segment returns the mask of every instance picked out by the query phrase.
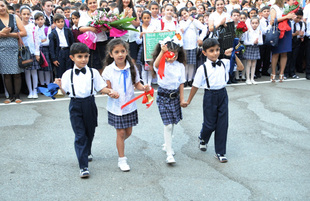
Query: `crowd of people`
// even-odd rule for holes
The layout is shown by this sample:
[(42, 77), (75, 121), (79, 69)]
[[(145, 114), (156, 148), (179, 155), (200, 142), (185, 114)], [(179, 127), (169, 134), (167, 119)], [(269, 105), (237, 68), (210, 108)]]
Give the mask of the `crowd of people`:
[[(46, 86), (53, 82), (71, 98), (69, 109), (72, 127), (75, 134), (75, 148), (80, 168), (80, 177), (89, 177), (88, 162), (92, 160), (91, 147), (97, 123), (97, 109), (94, 99), (96, 92), (108, 94), (108, 123), (116, 129), (116, 144), (118, 152), (118, 167), (123, 171), (130, 171), (125, 154), (125, 141), (132, 133), (132, 127), (138, 124), (137, 105), (128, 103), (135, 97), (134, 88), (151, 94), (151, 84), (158, 84), (157, 104), (164, 127), (164, 142), (163, 150), (167, 153), (166, 163), (171, 164), (175, 163), (172, 137), (174, 126), (183, 118), (181, 108), (189, 105), (199, 88), (204, 88), (203, 109), (204, 119), (199, 137), (199, 149), (206, 152), (211, 135), (215, 130), (215, 158), (224, 163), (228, 161), (225, 155), (228, 126), (228, 98), (225, 85), (244, 81), (247, 85), (258, 84), (255, 80), (263, 76), (269, 76), (271, 82), (275, 82), (277, 73), (280, 83), (289, 78), (298, 79), (296, 72), (304, 73), (309, 81), (310, 77), (310, 43), (310, 30), (306, 29), (310, 21), (310, 3), (293, 13), (283, 14), (284, 10), (298, 3), (294, 0), (277, 0), (273, 3), (260, 0), (252, 1), (225, 0), (195, 1), (164, 0), (160, 2), (139, 0), (134, 4), (132, 0), (102, 1), (98, 5), (97, 0), (86, 0), (85, 3), (77, 2), (45, 0), (41, 2), (25, 0), (21, 2), (0, 0), (0, 73), (2, 77), (2, 87), (6, 97), (4, 103), (21, 103), (20, 94), (23, 87), (27, 86), (28, 99), (38, 99), (38, 86)], [(95, 12), (107, 12), (119, 14), (123, 17), (134, 18), (129, 26), (137, 31), (130, 30), (118, 38), (109, 36), (109, 30), (106, 26), (94, 27), (89, 24)], [(242, 22), (248, 27), (240, 37), (240, 42), (245, 46), (245, 50), (236, 52), (236, 57), (231, 57), (235, 52), (232, 47), (223, 48), (218, 31), (222, 27), (227, 27), (228, 23), (236, 27)], [(161, 41), (154, 41), (156, 45), (151, 62), (144, 58), (143, 38), (147, 32), (157, 31), (175, 31), (173, 38), (168, 37)], [(288, 28), (282, 35), (277, 46), (271, 47), (265, 43), (265, 35), (276, 22), (287, 21)], [(29, 48), (32, 55), (32, 65), (24, 69), (20, 68), (18, 63), (19, 39)], [(96, 36), (95, 48), (89, 48), (79, 40), (79, 36), (87, 32), (93, 32)], [(192, 87), (189, 97), (185, 99), (183, 91), (184, 87)], [(39, 64), (42, 54), (46, 57), (46, 67)]]
[[(278, 73), (280, 82), (288, 78), (296, 79), (300, 78), (296, 73), (306, 73), (306, 78), (310, 80), (310, 59), (306, 55), (310, 50), (309, 40), (310, 32), (307, 28), (307, 24), (310, 20), (310, 7), (307, 3), (304, 9), (300, 8), (295, 14), (288, 14), (282, 18), (283, 10), (294, 4), (295, 0), (277, 0), (273, 2), (259, 0), (255, 1), (221, 0), (197, 0), (193, 2), (189, 0), (175, 1), (164, 0), (159, 2), (139, 0), (135, 2), (131, 0), (109, 1), (101, 0), (99, 6), (96, 0), (86, 0), (83, 4), (80, 0), (74, 1), (55, 1), (51, 0), (35, 1), (24, 0), (20, 2), (15, 0), (11, 1), (1, 0), (0, 21), (0, 46), (1, 56), (0, 60), (1, 88), (0, 92), (4, 92), (6, 98), (4, 102), (9, 103), (13, 101), (21, 103), (20, 95), (21, 91), (28, 94), (27, 98), (38, 99), (37, 86), (46, 86), (56, 78), (60, 78), (65, 71), (74, 65), (69, 57), (69, 48), (75, 42), (80, 42), (77, 38), (80, 34), (91, 31), (97, 34), (96, 50), (90, 50), (89, 66), (97, 69), (102, 72), (104, 65), (103, 61), (106, 53), (106, 46), (110, 38), (107, 28), (98, 29), (87, 25), (92, 20), (91, 16), (94, 11), (98, 10), (116, 13), (123, 13), (125, 17), (136, 17), (131, 26), (140, 32), (130, 31), (120, 38), (130, 45), (130, 55), (138, 67), (140, 76), (144, 83), (151, 85), (157, 83), (155, 74), (150, 61), (145, 61), (143, 51), (143, 36), (145, 32), (164, 31), (170, 31), (174, 30), (182, 35), (183, 48), (186, 52), (186, 59), (185, 72), (186, 76), (185, 87), (191, 87), (196, 70), (204, 62), (205, 58), (201, 51), (202, 41), (207, 38), (214, 38), (214, 34), (219, 27), (224, 26), (229, 22), (233, 22), (236, 27), (241, 20), (246, 23), (248, 30), (241, 39), (246, 48), (238, 54), (244, 66), (244, 70), (231, 73), (228, 83), (246, 82), (246, 84), (256, 84), (255, 80), (263, 76), (270, 76), (270, 81), (275, 82)], [(284, 38), (280, 39), (278, 47), (270, 47), (264, 43), (266, 31), (270, 29), (276, 18), (278, 23), (288, 19), (292, 31), (287, 31)], [(28, 45), (33, 57), (33, 65), (25, 69), (20, 69), (17, 62), (18, 46), (18, 32), (27, 47)], [(47, 67), (41, 67), (38, 63), (41, 51), (44, 54), (48, 63)]]

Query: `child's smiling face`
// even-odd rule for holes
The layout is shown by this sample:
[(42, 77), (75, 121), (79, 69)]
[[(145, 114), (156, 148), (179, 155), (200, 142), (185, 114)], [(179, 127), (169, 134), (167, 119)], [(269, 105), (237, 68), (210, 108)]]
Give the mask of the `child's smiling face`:
[(204, 50), (202, 51), (205, 56), (210, 60), (214, 62), (217, 60), (220, 54), (220, 47), (218, 45), (214, 45), (216, 46), (211, 47), (206, 50)]

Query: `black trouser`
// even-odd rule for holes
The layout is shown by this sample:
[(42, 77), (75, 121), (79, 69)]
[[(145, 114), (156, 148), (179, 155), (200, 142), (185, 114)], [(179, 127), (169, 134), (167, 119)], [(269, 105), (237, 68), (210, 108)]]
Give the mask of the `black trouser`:
[(106, 46), (108, 42), (109, 41), (106, 41), (102, 42), (97, 42), (96, 45), (96, 50), (94, 50), (90, 49), (90, 55), (89, 59), (88, 66), (94, 68), (98, 70), (103, 68), (104, 61), (105, 57), (106, 50)]
[[(260, 53), (260, 58), (261, 59), (257, 60), (256, 66), (256, 70), (255, 74), (257, 74), (262, 66), (262, 73), (265, 74), (267, 73), (270, 66), (270, 59), (271, 47), (267, 45), (261, 45), (260, 47), (259, 45)], [(263, 39), (265, 37), (264, 35)], [(263, 67), (262, 65), (263, 62)]]
[(95, 129), (97, 126), (97, 118), (98, 114), (97, 109), (95, 102), (94, 95), (86, 98), (71, 98), (70, 105), (69, 104), (70, 119), (73, 130), (75, 134), (75, 141), (74, 145), (79, 164), (80, 169), (88, 167), (88, 157), (91, 153), (91, 149), (92, 143), (94, 137)]
[(69, 56), (70, 54), (70, 49), (69, 48), (65, 49), (60, 49), (58, 57), (59, 66), (54, 68), (56, 68), (56, 76), (57, 78), (61, 78), (64, 72), (69, 69), (73, 67), (73, 63)]
[(293, 43), (292, 52), (288, 52), (287, 55), (287, 62), (285, 70), (285, 75), (288, 77), (292, 76), (296, 74), (296, 62), (299, 51), (300, 46), (301, 42), (300, 40), (296, 41), (293, 41)]
[(203, 101), (203, 110), (204, 120), (202, 125), (201, 134), (201, 138), (207, 143), (209, 142), (212, 132), (215, 131), (215, 137), (214, 135), (215, 145), (215, 152), (218, 154), (226, 154), (227, 130), (228, 132), (228, 97), (227, 92), (225, 88), (218, 90), (209, 90), (205, 89)]

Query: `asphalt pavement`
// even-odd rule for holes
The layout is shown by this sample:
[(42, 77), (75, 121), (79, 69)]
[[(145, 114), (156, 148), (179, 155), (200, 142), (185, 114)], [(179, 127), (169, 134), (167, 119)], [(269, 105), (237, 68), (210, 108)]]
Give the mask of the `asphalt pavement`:
[[(165, 164), (165, 154), (162, 150), (163, 138), (163, 125), (155, 102), (149, 109), (138, 100), (139, 123), (133, 130), (133, 134), (126, 142), (125, 152), (131, 168), (131, 172), (121, 172), (117, 165), (117, 152), (115, 144), (116, 132), (114, 128), (108, 125), (106, 108), (107, 96), (100, 95), (96, 97), (99, 114), (99, 123), (93, 143), (94, 160), (88, 165), (92, 175), (87, 179), (81, 179), (74, 149), (74, 134), (70, 125), (68, 108), (69, 98), (61, 98), (52, 100), (41, 95), (38, 100), (28, 100), (20, 104), (0, 105), (0, 201), (39, 200), (113, 200), (157, 200), (188, 201), (215, 200), (310, 200), (310, 144), (310, 81), (303, 79), (286, 81), (282, 83), (261, 82), (257, 85), (238, 84), (227, 87), (229, 98), (229, 126), (227, 148), (228, 163), (223, 164), (214, 158), (214, 141), (212, 136), (206, 153), (198, 149), (198, 136), (202, 122), (202, 105), (203, 89), (198, 91), (191, 104), (183, 110), (183, 119), (174, 129), (173, 147), (175, 151), (176, 164), (172, 166)], [(184, 97), (188, 97), (190, 89), (186, 88)]]

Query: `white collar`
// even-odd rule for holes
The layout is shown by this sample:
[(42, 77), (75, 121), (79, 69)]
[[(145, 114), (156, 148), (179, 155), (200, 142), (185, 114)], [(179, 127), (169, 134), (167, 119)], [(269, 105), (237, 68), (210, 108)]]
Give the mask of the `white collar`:
[(58, 29), (60, 28), (56, 27), (56, 31), (58, 32), (62, 32), (64, 29), (65, 28), (61, 29)]
[[(79, 69), (79, 70), (81, 69), (77, 67), (75, 63), (73, 69)], [(88, 66), (87, 65), (82, 68), (87, 68)]]
[(125, 69), (120, 69), (120, 68), (116, 66), (115, 61), (112, 63), (113, 70), (114, 69), (118, 71), (125, 70), (129, 68), (130, 68), (130, 64), (126, 59), (126, 64), (124, 68)]

